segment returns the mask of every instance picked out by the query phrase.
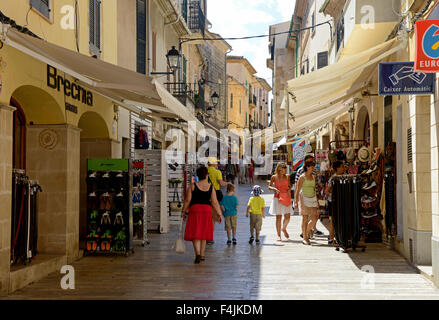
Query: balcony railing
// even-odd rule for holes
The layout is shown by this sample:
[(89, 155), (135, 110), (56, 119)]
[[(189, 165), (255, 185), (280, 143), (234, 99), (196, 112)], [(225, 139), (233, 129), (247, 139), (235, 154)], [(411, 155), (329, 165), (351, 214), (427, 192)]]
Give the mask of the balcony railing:
[[(196, 86), (195, 87), (195, 83), (189, 83), (177, 82), (175, 83), (166, 83), (164, 84), (168, 91), (173, 95), (179, 98), (183, 97), (183, 98), (187, 97), (191, 99), (195, 106), (197, 107), (198, 106), (196, 105), (201, 103), (202, 108), (204, 105), (204, 101), (200, 101), (199, 97), (201, 96), (204, 98), (204, 92), (202, 96), (199, 92), (196, 95), (195, 91), (196, 87), (199, 91), (202, 91), (202, 87)], [(180, 100), (183, 102), (185, 99)]]
[[(205, 32), (205, 28), (206, 18), (201, 7), (201, 3), (200, 0), (191, 0), (188, 6), (189, 10), (187, 15), (186, 13), (186, 21), (190, 30), (193, 32), (201, 32), (204, 38)], [(185, 1), (184, 3), (183, 1), (183, 7), (184, 5)], [(182, 11), (184, 12), (184, 8)], [(186, 4), (187, 6), (187, 1)]]

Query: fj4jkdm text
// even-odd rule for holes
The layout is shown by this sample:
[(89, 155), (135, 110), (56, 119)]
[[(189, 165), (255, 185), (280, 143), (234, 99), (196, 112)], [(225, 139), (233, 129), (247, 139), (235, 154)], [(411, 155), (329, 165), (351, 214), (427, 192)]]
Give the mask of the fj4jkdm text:
[(60, 91), (62, 85), (65, 95), (83, 103), (89, 106), (93, 106), (93, 94), (89, 91), (83, 88), (79, 85), (75, 83), (71, 83), (69, 80), (65, 79), (60, 75), (57, 74), (57, 69), (47, 64), (47, 85), (52, 88)]

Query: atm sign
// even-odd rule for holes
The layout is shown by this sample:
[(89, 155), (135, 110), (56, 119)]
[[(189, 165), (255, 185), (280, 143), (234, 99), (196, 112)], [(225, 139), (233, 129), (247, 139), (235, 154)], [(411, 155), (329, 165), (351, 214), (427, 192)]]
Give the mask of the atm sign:
[(414, 71), (419, 72), (430, 73), (434, 73), (439, 72), (439, 20), (425, 20), (416, 22), (415, 27), (416, 44), (415, 61)]

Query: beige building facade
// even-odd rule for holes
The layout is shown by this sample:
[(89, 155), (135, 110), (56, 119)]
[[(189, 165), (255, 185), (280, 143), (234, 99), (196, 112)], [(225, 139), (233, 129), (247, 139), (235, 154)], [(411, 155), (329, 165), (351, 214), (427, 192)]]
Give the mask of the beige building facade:
[[(332, 17), (334, 22), (334, 33), (329, 49), (329, 65), (341, 63), (348, 57), (354, 57), (368, 49), (379, 45), (386, 41), (396, 37), (398, 29), (409, 30), (400, 32), (399, 41), (407, 44), (403, 48), (383, 58), (367, 70), (369, 75), (367, 88), (355, 92), (343, 102), (353, 111), (340, 113), (315, 130), (301, 132), (303, 136), (316, 138), (316, 148), (326, 149), (328, 140), (348, 139), (365, 140), (371, 154), (377, 149), (384, 155), (387, 145), (392, 144), (396, 145), (396, 190), (395, 190), (397, 218), (395, 234), (389, 238), (384, 237), (383, 241), (403, 255), (409, 262), (423, 270), (433, 270), (425, 273), (438, 285), (439, 276), (438, 225), (437, 211), (439, 207), (438, 198), (438, 125), (437, 84), (434, 95), (410, 95), (378, 96), (378, 62), (415, 61), (415, 36), (412, 28), (415, 21), (404, 21), (405, 27), (398, 28), (401, 20), (392, 9), (390, 3), (378, 1), (373, 3), (361, 1), (330, 0), (324, 2), (319, 11), (328, 17)], [(437, 2), (412, 0), (399, 2), (394, 4), (397, 12), (414, 14), (422, 12), (420, 19), (434, 19), (437, 11)], [(366, 5), (371, 5), (375, 10), (374, 28), (365, 28), (362, 8)]]

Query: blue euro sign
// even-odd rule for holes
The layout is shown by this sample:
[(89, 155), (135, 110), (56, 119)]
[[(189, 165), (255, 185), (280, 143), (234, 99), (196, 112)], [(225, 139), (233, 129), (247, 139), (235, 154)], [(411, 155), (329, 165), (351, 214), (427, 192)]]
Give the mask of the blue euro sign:
[(432, 25), (426, 32), (423, 39), (423, 49), (425, 54), (429, 57), (433, 59), (438, 59), (439, 57), (439, 34), (435, 34), (439, 29), (439, 27), (435, 25)]

